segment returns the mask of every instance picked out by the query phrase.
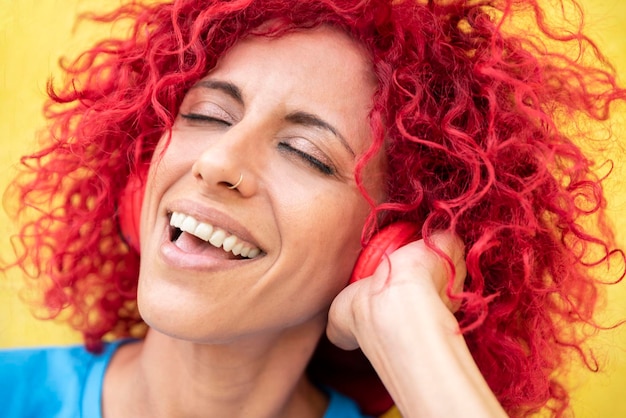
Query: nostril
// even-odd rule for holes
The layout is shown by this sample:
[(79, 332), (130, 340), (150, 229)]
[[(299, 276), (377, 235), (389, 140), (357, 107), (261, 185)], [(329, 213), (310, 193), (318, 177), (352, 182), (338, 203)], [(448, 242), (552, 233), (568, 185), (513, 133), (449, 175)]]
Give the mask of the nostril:
[(203, 180), (203, 177), (201, 169), (200, 171), (199, 161), (195, 161), (192, 166), (191, 171), (193, 177), (199, 180)]
[(225, 181), (219, 182), (219, 185), (222, 186), (223, 186), (229, 189), (233, 190), (237, 187), (234, 187), (232, 183)]
[(240, 186), (243, 180), (243, 175), (241, 172), (239, 178), (236, 183), (229, 186), (228, 185), (228, 189), (235, 189)]

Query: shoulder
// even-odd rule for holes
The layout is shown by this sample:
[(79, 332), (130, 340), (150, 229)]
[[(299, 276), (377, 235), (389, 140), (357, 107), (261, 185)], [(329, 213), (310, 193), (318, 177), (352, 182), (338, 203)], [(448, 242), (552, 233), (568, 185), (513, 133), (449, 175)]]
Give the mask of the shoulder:
[(324, 391), (329, 395), (329, 406), (323, 418), (369, 418), (361, 412), (356, 402), (340, 393), (328, 388), (324, 388)]
[(99, 390), (106, 365), (119, 343), (105, 345), (104, 351), (98, 355), (89, 352), (82, 346), (51, 347), (8, 349), (0, 350), (0, 393), (5, 394), (9, 402), (3, 412), (7, 418), (31, 416), (46, 417), (61, 417), (80, 416), (80, 408), (85, 396), (89, 393), (87, 386), (89, 382), (96, 386), (95, 396), (99, 396)]
[(5, 376), (8, 370), (18, 371), (22, 374), (46, 374), (60, 368), (65, 369), (70, 368), (74, 365), (79, 365), (89, 361), (94, 355), (88, 352), (83, 346), (77, 345), (73, 346), (47, 347), (17, 348), (4, 349), (0, 350), (0, 375)]

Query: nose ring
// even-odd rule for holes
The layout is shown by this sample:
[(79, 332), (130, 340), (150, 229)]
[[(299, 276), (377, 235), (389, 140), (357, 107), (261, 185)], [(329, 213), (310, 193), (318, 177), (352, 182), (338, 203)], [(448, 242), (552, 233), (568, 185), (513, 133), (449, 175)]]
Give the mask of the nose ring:
[(240, 176), (237, 182), (231, 186), (229, 186), (226, 188), (233, 190), (231, 189), (235, 189), (242, 183), (243, 179), (243, 175), (244, 174), (240, 173)]

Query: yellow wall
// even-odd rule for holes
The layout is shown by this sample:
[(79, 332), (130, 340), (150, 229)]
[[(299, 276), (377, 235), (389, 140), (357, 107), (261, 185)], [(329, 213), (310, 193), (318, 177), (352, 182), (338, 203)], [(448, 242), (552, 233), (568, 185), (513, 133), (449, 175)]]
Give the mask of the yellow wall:
[[(118, 1), (92, 0), (0, 0), (0, 141), (2, 148), (0, 155), (0, 189), (4, 190), (8, 179), (13, 175), (15, 164), (19, 156), (34, 148), (34, 130), (42, 126), (41, 106), (44, 96), (46, 78), (54, 71), (57, 58), (64, 53), (72, 54), (86, 46), (89, 25), (80, 25), (79, 37), (71, 34), (77, 12), (115, 6)], [(601, 351), (600, 360), (608, 371), (600, 374), (594, 374), (584, 371), (577, 372), (574, 379), (578, 388), (573, 394), (573, 404), (577, 417), (626, 417), (626, 326), (618, 330), (604, 333), (594, 343)], [(78, 337), (59, 325), (34, 320), (24, 306), (18, 302), (15, 293), (20, 279), (11, 274), (8, 278), (0, 276), (0, 347), (12, 346), (63, 343), (78, 341)], [(594, 29), (593, 35), (618, 67), (626, 72), (626, 30), (623, 18), (626, 14), (626, 3), (619, 0), (585, 0), (581, 2), (587, 11), (588, 22)], [(619, 179), (625, 171), (618, 166), (617, 174), (611, 182), (613, 202), (611, 208), (618, 230), (625, 230), (626, 218), (620, 215), (626, 206), (626, 191), (620, 190)], [(610, 290), (609, 319), (626, 313), (626, 284)], [(6, 237), (12, 228), (4, 212), (0, 211), (0, 254), (7, 254), (10, 250)], [(617, 237), (626, 245), (623, 234)], [(626, 79), (622, 78), (622, 84), (626, 84)], [(626, 133), (626, 123), (622, 131)]]

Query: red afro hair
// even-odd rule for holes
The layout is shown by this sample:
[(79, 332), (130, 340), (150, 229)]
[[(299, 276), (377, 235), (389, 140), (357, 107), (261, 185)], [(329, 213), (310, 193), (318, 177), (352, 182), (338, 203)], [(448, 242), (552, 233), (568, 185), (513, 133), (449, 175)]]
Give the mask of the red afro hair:
[[(624, 91), (616, 85), (614, 71), (578, 26), (551, 27), (536, 0), (398, 0), (177, 0), (172, 3), (129, 3), (107, 15), (89, 17), (104, 23), (127, 18), (133, 27), (125, 37), (103, 40), (71, 62), (61, 61), (68, 81), (60, 85), (49, 84), (49, 100), (44, 110), (51, 123), (40, 151), (22, 159), (23, 172), (10, 189), (21, 201), (17, 214), (27, 219), (14, 241), (18, 264), (43, 292), (43, 304), (52, 318), (62, 313), (71, 325), (83, 334), (88, 348), (97, 352), (104, 337), (139, 336), (145, 330), (135, 304), (139, 256), (121, 239), (116, 211), (128, 179), (144, 171), (160, 137), (170, 129), (186, 91), (213, 68), (223, 54), (244, 36), (279, 36), (285, 32), (329, 25), (348, 33), (369, 52), (378, 87), (369, 119), (375, 142), (358, 164), (357, 177), (374, 153), (384, 150), (388, 160), (386, 201), (374, 208), (363, 233), (364, 243), (375, 229), (400, 219), (419, 223), (426, 240), (437, 230), (452, 230), (465, 241), (468, 276), (458, 317), (468, 345), (487, 382), (505, 409), (512, 415), (526, 415), (547, 406), (559, 417), (568, 405), (568, 395), (553, 373), (566, 363), (567, 353), (578, 352), (594, 368), (593, 356), (583, 349), (584, 335), (579, 324), (592, 324), (601, 283), (621, 280), (623, 256), (604, 217), (603, 167), (580, 151), (593, 122), (607, 120), (612, 103), (624, 99)], [(580, 10), (575, 1), (566, 4)]]

